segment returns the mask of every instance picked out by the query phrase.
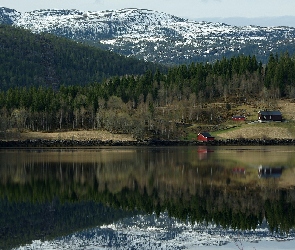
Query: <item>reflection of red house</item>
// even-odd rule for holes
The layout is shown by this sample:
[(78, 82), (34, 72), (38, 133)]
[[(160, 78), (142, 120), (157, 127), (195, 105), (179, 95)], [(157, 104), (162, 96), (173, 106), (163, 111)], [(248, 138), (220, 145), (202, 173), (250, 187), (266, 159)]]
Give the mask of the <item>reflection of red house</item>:
[(245, 168), (235, 167), (237, 168), (233, 168), (232, 171), (234, 174), (245, 174), (246, 173)]
[(245, 121), (245, 116), (233, 116), (232, 119), (234, 121)]
[(197, 139), (199, 141), (205, 142), (210, 141), (214, 141), (214, 137), (212, 136), (207, 132), (202, 132), (198, 134)]
[(212, 149), (208, 149), (207, 146), (199, 146), (197, 151), (199, 156), (199, 159), (202, 160), (207, 159), (209, 153), (214, 152)]
[(215, 152), (213, 150), (209, 149), (206, 147), (204, 147), (200, 146), (197, 151), (199, 152), (197, 153), (206, 153)]

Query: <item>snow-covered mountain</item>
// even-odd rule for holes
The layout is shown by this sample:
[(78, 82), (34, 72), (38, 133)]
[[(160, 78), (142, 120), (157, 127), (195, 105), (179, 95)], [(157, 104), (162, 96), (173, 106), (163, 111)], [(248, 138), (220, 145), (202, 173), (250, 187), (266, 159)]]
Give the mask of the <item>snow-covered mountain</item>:
[(261, 61), (266, 61), (270, 52), (279, 53), (287, 51), (292, 55), (295, 51), (295, 27), (270, 27), (248, 26), (242, 27), (232, 26), (222, 23), (200, 22), (184, 19), (171, 15), (150, 10), (140, 9), (126, 9), (110, 11), (84, 12), (76, 10), (39, 10), (22, 13), (6, 8), (0, 8), (0, 22), (29, 29), (36, 33), (47, 32), (73, 39), (87, 42), (124, 55), (137, 57), (149, 61), (168, 63), (189, 63), (193, 61), (210, 61), (226, 56), (232, 56), (240, 54), (255, 54)]

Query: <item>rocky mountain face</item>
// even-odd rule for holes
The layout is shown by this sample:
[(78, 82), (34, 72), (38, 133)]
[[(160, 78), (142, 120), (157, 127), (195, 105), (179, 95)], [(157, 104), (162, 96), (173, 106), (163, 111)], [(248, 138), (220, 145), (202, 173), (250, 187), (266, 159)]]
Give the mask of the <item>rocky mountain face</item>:
[(46, 32), (88, 43), (128, 56), (134, 56), (143, 60), (168, 64), (179, 64), (204, 61), (213, 61), (225, 57), (235, 56), (240, 54), (251, 55), (256, 55), (259, 61), (266, 62), (270, 53), (281, 53), (288, 52), (292, 55), (295, 51), (295, 27), (270, 27), (248, 26), (243, 27), (231, 26), (223, 23), (199, 22), (181, 18), (171, 15), (143, 9), (126, 9), (110, 11), (84, 12), (76, 10), (38, 10), (30, 12), (21, 13), (11, 9), (0, 8), (0, 22), (28, 29), (35, 33)]

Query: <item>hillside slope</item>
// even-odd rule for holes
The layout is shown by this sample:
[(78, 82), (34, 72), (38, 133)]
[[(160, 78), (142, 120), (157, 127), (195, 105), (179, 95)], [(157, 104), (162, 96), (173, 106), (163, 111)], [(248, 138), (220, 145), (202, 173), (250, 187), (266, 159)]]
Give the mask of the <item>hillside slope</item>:
[(84, 45), (68, 39), (62, 38), (47, 34), (34, 34), (29, 31), (23, 29), (5, 25), (0, 25), (0, 30), (1, 34), (0, 39), (1, 48), (0, 59), (0, 80), (1, 84), (0, 89), (5, 89), (17, 86), (50, 86), (71, 85), (75, 84), (84, 85), (91, 82), (98, 82), (105, 78), (112, 76), (119, 76), (129, 74), (143, 74), (148, 68), (152, 71), (161, 66), (131, 58), (127, 58), (108, 51), (101, 50), (101, 49)]

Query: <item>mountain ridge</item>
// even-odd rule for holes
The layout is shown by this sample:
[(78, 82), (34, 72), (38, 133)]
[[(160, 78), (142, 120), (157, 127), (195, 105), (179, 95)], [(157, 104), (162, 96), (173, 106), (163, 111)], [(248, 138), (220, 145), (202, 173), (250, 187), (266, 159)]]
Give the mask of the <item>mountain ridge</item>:
[(212, 17), (194, 18), (195, 21), (199, 21), (204, 20), (211, 22), (222, 22), (230, 25), (237, 26), (246, 26), (251, 25), (265, 27), (279, 27), (277, 26), (284, 27), (282, 26), (291, 27), (295, 27), (295, 16), (277, 16), (255, 17), (244, 17), (234, 16), (232, 17)]
[(212, 61), (226, 57), (232, 57), (240, 54), (251, 55), (255, 54), (259, 60), (266, 62), (270, 53), (282, 53), (287, 51), (292, 55), (295, 51), (295, 27), (263, 27), (250, 25), (241, 27), (228, 25), (223, 23), (199, 22), (152, 10), (129, 8), (118, 10), (92, 11), (66, 10), (38, 10), (22, 13), (6, 8), (0, 8), (0, 20), (6, 20), (7, 24), (28, 29), (35, 33), (49, 33), (88, 43), (127, 56), (133, 56), (148, 61), (167, 64), (188, 64), (192, 62)]

